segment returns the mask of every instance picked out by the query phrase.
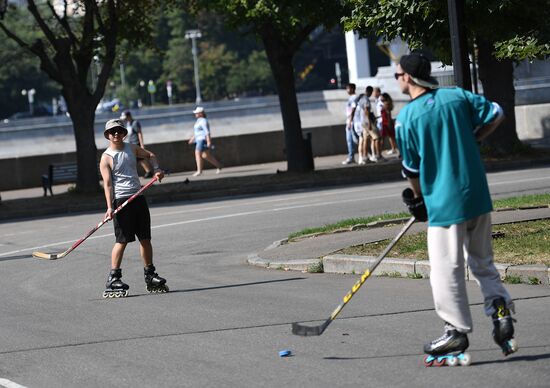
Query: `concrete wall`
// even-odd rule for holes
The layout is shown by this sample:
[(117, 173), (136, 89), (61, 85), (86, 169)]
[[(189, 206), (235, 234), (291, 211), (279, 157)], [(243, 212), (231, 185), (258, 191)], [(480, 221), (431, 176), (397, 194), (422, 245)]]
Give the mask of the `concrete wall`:
[[(238, 135), (215, 138), (213, 142), (215, 146), (214, 155), (226, 166), (231, 166), (264, 163), (285, 160), (284, 141), (284, 135), (283, 131), (266, 132)], [(55, 154), (28, 156), (5, 159), (0, 159), (0, 170), (9, 173), (4, 175), (0, 183), (0, 191), (41, 186), (41, 175), (47, 172), (48, 165), (52, 163), (71, 162), (76, 160), (75, 151)], [(151, 144), (148, 148), (158, 156), (161, 167), (172, 172), (192, 171), (196, 169), (194, 157), (194, 145), (189, 145), (185, 140)], [(343, 125), (328, 126), (309, 128), (303, 131), (304, 135), (309, 131), (312, 135), (312, 148), (314, 156), (322, 156), (346, 153), (346, 148)], [(206, 162), (206, 168), (212, 167)]]

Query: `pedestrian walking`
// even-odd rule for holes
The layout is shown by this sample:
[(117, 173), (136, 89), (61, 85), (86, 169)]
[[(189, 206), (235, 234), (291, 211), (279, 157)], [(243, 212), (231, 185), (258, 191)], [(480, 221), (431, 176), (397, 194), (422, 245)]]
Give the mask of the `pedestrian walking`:
[(193, 112), (197, 119), (194, 128), (194, 134), (188, 142), (190, 144), (195, 143), (195, 158), (197, 170), (192, 176), (198, 176), (202, 174), (204, 164), (204, 160), (206, 160), (216, 167), (216, 174), (221, 173), (222, 165), (211, 153), (211, 149), (213, 148), (211, 134), (209, 125), (204, 108), (199, 105)]
[[(142, 130), (141, 124), (138, 120), (134, 120), (131, 111), (127, 110), (121, 114), (120, 119), (124, 121), (128, 132), (127, 138), (129, 143), (134, 144), (142, 148), (145, 148), (144, 140)], [(153, 170), (148, 161), (142, 158), (138, 158), (138, 161), (144, 170), (145, 172), (144, 178), (151, 178), (153, 175)]]
[(370, 99), (373, 93), (373, 86), (366, 86), (365, 95), (361, 98), (358, 105), (361, 113), (362, 141), (359, 146), (359, 164), (365, 164), (369, 161), (377, 161), (381, 160), (380, 147), (380, 135), (375, 123), (375, 117), (372, 111)]
[[(346, 86), (346, 90), (349, 96), (345, 106), (346, 120), (345, 129), (348, 154), (346, 159), (341, 163), (345, 165), (355, 163), (354, 154), (355, 156), (355, 145), (359, 140), (357, 134), (362, 132), (360, 120), (360, 109), (357, 109), (357, 105), (356, 86), (354, 83), (350, 83)], [(356, 126), (358, 130), (356, 132)]]
[(431, 75), (431, 64), (425, 56), (414, 53), (401, 57), (395, 77), (402, 92), (409, 95), (412, 99), (398, 114), (396, 122), (397, 143), (402, 156), (403, 173), (407, 176), (411, 187), (403, 191), (403, 199), (411, 212), (419, 221), (428, 221), (427, 239), (430, 264), (430, 280), (436, 313), (445, 323), (443, 336), (425, 345), (426, 364), (448, 358), (450, 364), (458, 362), (469, 345), (467, 334), (471, 332), (473, 328), (465, 281), (465, 261), (480, 285), (484, 300), (484, 313), (493, 318), (493, 338), (506, 356), (517, 350), (511, 313), (514, 309), (513, 301), (503, 285), (493, 261), (491, 221), (492, 204), (483, 163), (476, 143), (489, 135), (503, 121), (503, 111), (498, 104), (460, 88), (436, 88), (438, 83)]
[(113, 215), (115, 209), (140, 190), (141, 186), (137, 171), (137, 158), (142, 158), (151, 161), (154, 168), (156, 178), (161, 181), (164, 176), (158, 165), (157, 157), (151, 152), (134, 144), (122, 142), (128, 132), (124, 121), (117, 119), (107, 121), (105, 126), (104, 137), (109, 140), (109, 146), (101, 156), (100, 169), (104, 185), (104, 191), (107, 207), (105, 219), (113, 219), (116, 240), (111, 255), (111, 267), (103, 297), (127, 297), (129, 286), (121, 281), (122, 274), (121, 265), (125, 249), (128, 243), (133, 242), (137, 235), (140, 245), (140, 251), (144, 266), (144, 275), (147, 292), (168, 292), (166, 280), (158, 275), (153, 264), (153, 249), (151, 243), (150, 213), (145, 197), (141, 195), (137, 197), (120, 211)]
[(380, 133), (383, 139), (388, 138), (391, 149), (387, 153), (391, 155), (398, 153), (395, 137), (394, 120), (392, 116), (392, 111), (394, 107), (393, 100), (388, 93), (383, 93), (380, 97), (380, 102), (382, 103), (381, 116), (381, 129)]

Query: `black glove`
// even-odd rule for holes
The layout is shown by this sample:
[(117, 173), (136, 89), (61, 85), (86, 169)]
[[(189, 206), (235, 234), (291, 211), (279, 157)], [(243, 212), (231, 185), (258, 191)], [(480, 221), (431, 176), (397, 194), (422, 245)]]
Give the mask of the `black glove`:
[(427, 221), (427, 210), (422, 197), (414, 197), (414, 191), (410, 188), (406, 188), (402, 193), (402, 197), (403, 201), (407, 206), (410, 213), (415, 217), (417, 221), (423, 222)]

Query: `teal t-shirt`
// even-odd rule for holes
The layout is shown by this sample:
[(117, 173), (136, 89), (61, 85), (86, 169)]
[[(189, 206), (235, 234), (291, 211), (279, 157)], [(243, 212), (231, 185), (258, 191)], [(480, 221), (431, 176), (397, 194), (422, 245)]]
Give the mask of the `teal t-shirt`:
[(411, 101), (401, 110), (396, 119), (396, 139), (403, 159), (402, 164), (405, 169), (418, 174), (422, 192), (428, 213), (429, 226), (446, 226), (460, 223), (492, 211), (492, 205), (484, 168), (474, 133), (475, 129), (490, 123), (496, 118), (497, 111), (492, 103), (485, 98), (459, 88), (431, 90)]

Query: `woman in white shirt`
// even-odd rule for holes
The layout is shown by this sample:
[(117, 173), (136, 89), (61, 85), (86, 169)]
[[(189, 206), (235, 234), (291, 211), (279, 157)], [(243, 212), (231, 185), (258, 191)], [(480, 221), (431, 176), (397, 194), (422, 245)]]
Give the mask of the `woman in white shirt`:
[(192, 176), (198, 176), (202, 174), (203, 166), (204, 164), (203, 159), (207, 160), (217, 168), (216, 174), (220, 173), (222, 166), (220, 162), (210, 153), (210, 149), (212, 148), (210, 130), (208, 122), (204, 108), (199, 106), (193, 112), (197, 120), (194, 126), (194, 134), (188, 142), (190, 144), (195, 143), (195, 158), (197, 167), (197, 171)]

